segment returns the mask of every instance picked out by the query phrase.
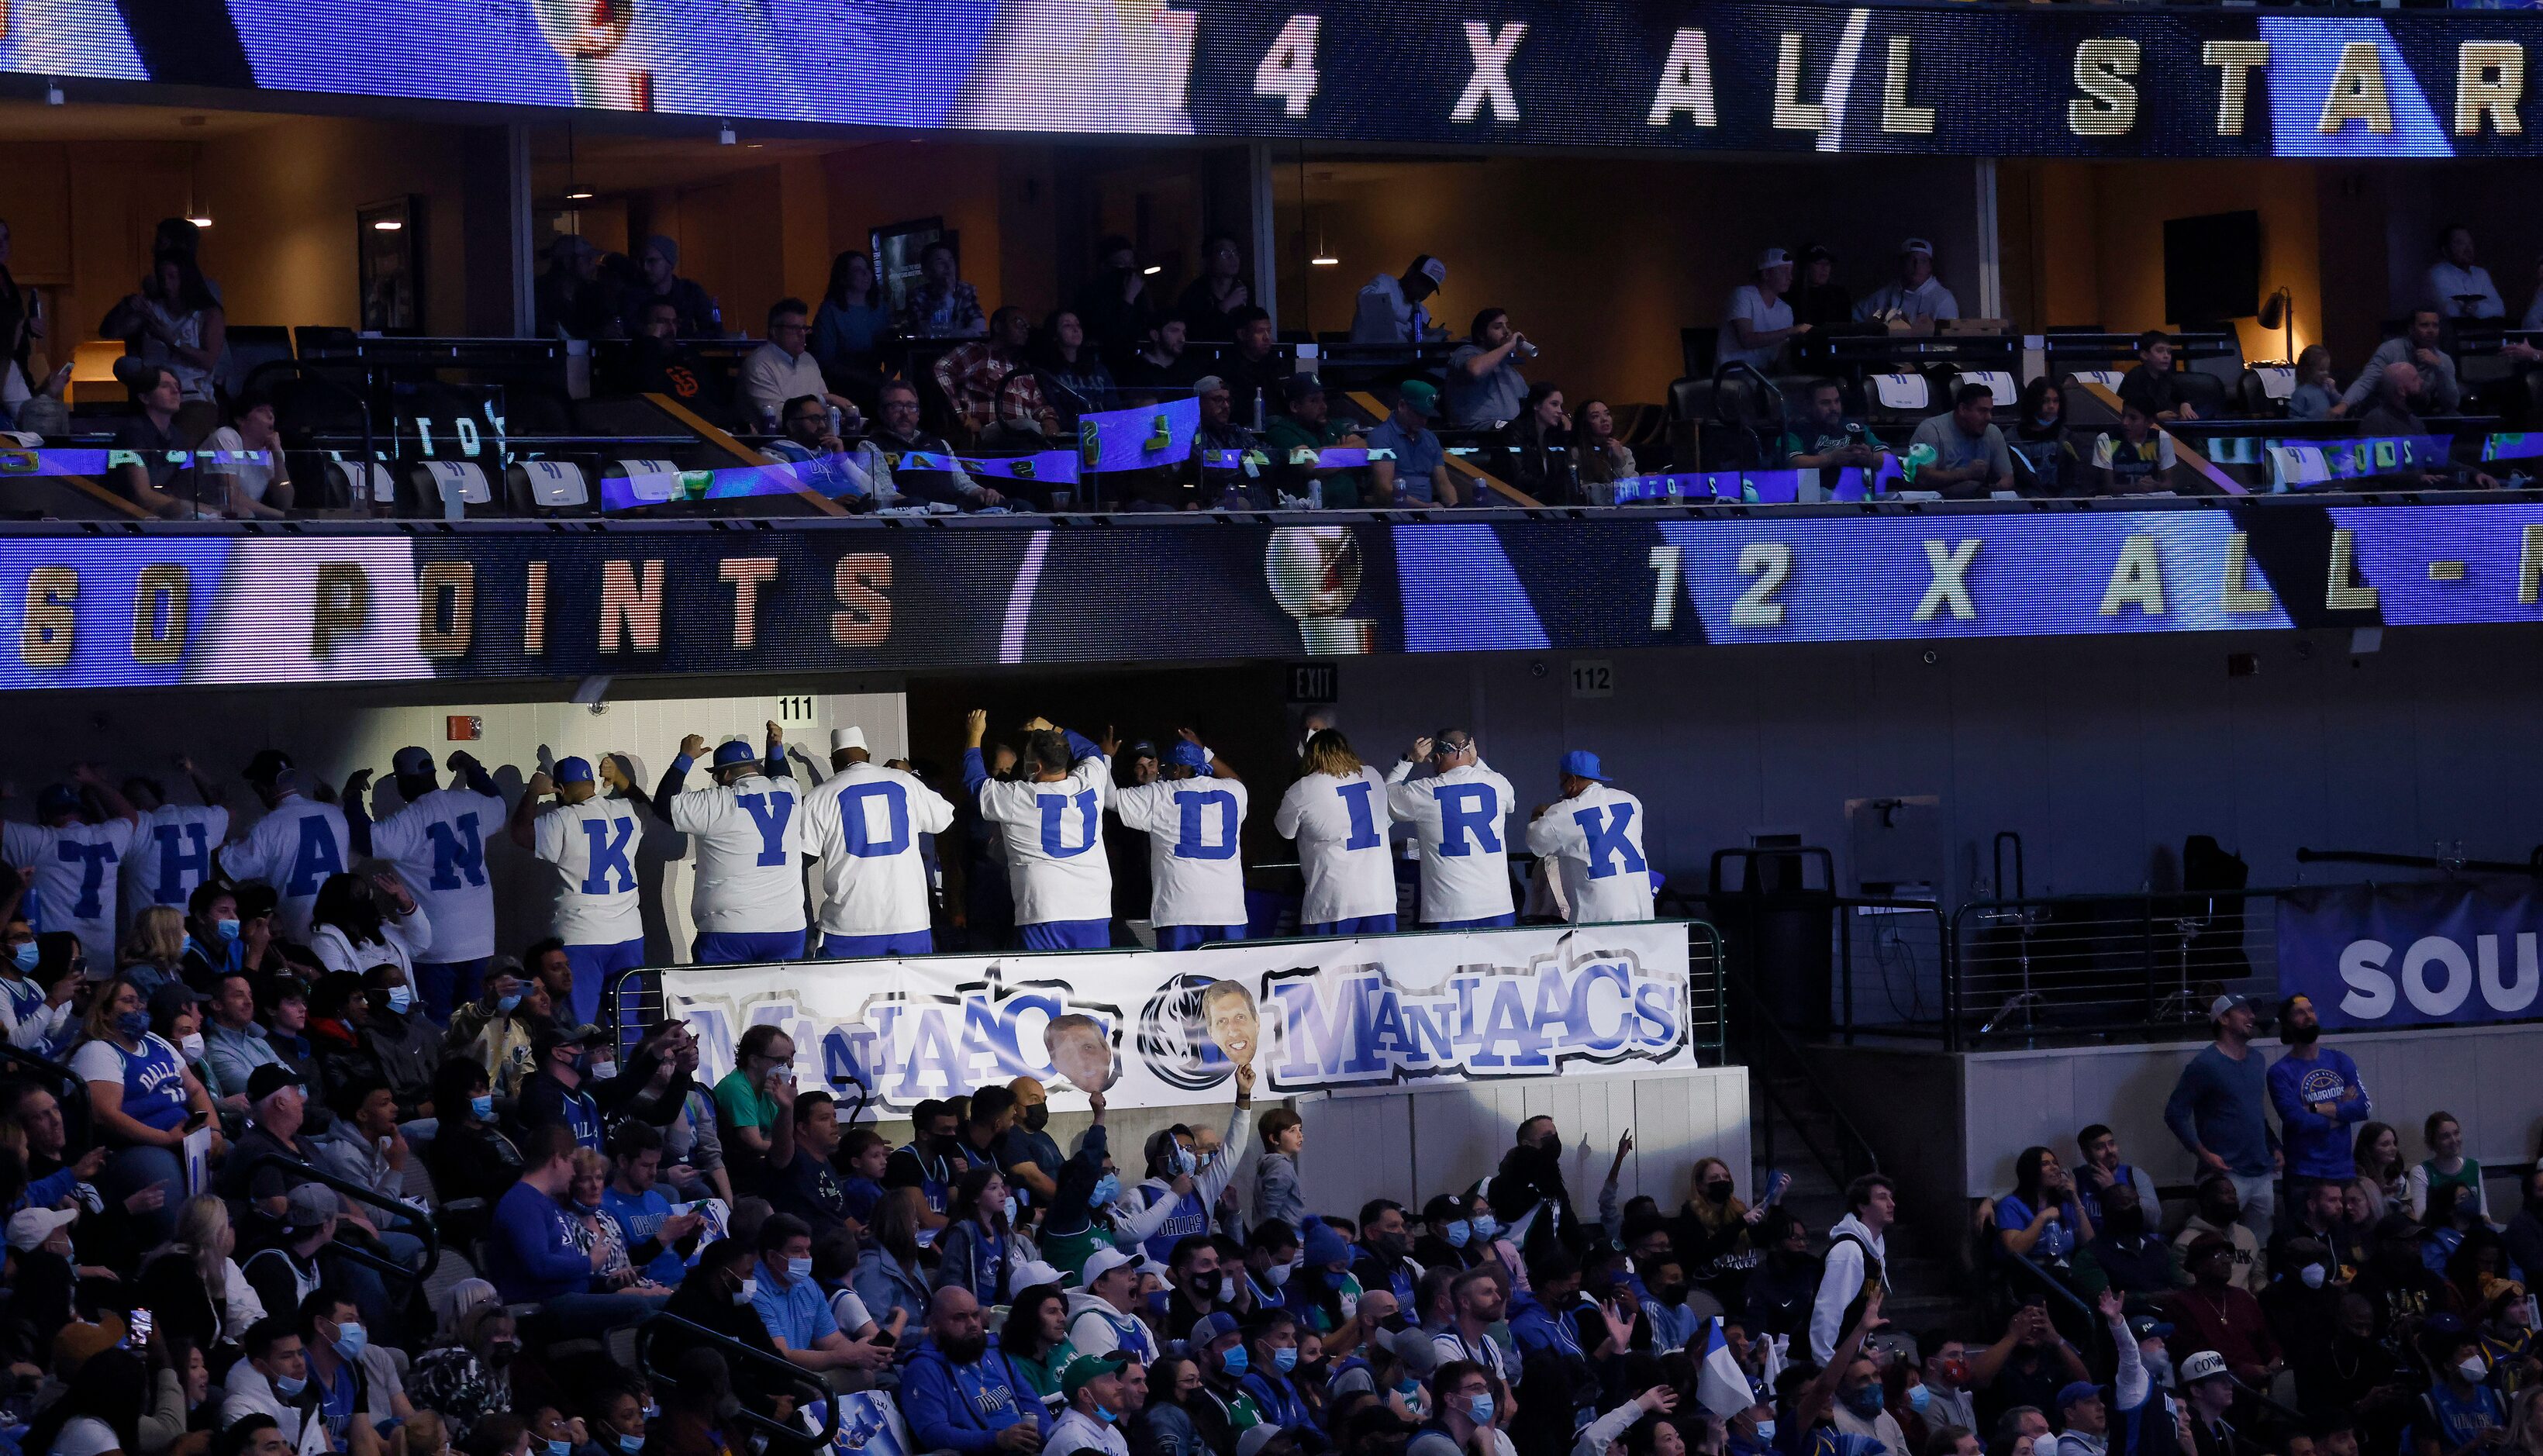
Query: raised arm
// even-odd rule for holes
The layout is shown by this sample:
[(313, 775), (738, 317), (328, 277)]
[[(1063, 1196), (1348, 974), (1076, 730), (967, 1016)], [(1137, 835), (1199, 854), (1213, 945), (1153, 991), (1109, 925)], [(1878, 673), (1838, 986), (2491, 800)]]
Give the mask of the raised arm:
[(175, 766), (188, 777), (196, 792), (199, 802), (207, 806), (220, 806), (224, 800), (223, 792), (219, 786), (204, 777), (189, 754), (181, 752), (174, 756)]
[(531, 776), (507, 819), (507, 833), (517, 848), (534, 851), (536, 841), (535, 820), (543, 808), (546, 796), (553, 792), (554, 787), (549, 774), (542, 769)]
[(95, 792), (111, 815), (138, 824), (142, 815), (94, 763), (73, 764), (71, 771), (74, 781)]
[(349, 846), (356, 856), (368, 856), (373, 853), (371, 843), (372, 821), (368, 812), (368, 787), (373, 774), (370, 769), (358, 769), (348, 776), (340, 794), (340, 806), (347, 819)]
[(765, 750), (761, 766), (763, 774), (768, 778), (792, 777), (792, 771), (787, 761), (786, 747), (781, 727), (777, 721), (766, 721)]
[(703, 735), (692, 733), (684, 736), (680, 749), (660, 781), (653, 798), (648, 802), (657, 816), (666, 824), (672, 822), (672, 805), (681, 792), (697, 756), (705, 751), (707, 744)]
[(976, 800), (980, 790), (990, 779), (983, 753), (987, 717), (985, 710), (973, 709), (965, 717), (965, 745), (963, 761), (963, 781), (967, 792)]

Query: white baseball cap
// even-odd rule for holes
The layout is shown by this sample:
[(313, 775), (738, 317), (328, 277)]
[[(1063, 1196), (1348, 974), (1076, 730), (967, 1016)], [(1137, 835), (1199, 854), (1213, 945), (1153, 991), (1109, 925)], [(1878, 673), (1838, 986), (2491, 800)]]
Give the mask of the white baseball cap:
[(1902, 255), (1923, 255), (1930, 259), (1933, 255), (1932, 245), (1927, 240), (1916, 237), (1909, 237), (1903, 241), (1900, 251)]
[(1036, 1260), (1020, 1264), (1010, 1271), (1010, 1286), (1019, 1290), (1042, 1285), (1063, 1286), (1069, 1282), (1061, 1271), (1051, 1264)]
[(1430, 278), (1434, 284), (1444, 284), (1447, 270), (1444, 262), (1434, 257), (1426, 257), (1420, 267), (1420, 271)]
[(2200, 1350), (2191, 1354), (2181, 1364), (2179, 1372), (2184, 1387), (2207, 1379), (2225, 1377), (2230, 1374), (2223, 1354), (2213, 1350)]
[(1138, 1257), (1117, 1248), (1103, 1247), (1089, 1255), (1081, 1270), (1080, 1283), (1082, 1288), (1090, 1289), (1102, 1277), (1119, 1268), (1136, 1264), (1141, 1262)]
[(1781, 248), (1768, 248), (1760, 255), (1756, 268), (1759, 271), (1778, 267), (1794, 263), (1787, 251)]
[(834, 752), (852, 748), (865, 749), (868, 745), (860, 727), (851, 727), (832, 729), (830, 736), (830, 749)]
[(78, 1216), (78, 1211), (33, 1207), (19, 1210), (8, 1219), (5, 1237), (10, 1247), (21, 1252), (29, 1252), (38, 1249), (59, 1229), (75, 1221)]

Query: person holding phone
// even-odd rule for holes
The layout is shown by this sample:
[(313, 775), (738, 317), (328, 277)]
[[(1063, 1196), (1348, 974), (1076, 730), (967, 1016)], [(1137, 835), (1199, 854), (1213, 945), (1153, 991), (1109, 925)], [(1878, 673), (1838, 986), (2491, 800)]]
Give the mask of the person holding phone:
[[(152, 1032), (140, 988), (120, 974), (100, 989), (84, 1024), (87, 1039), (71, 1057), (72, 1070), (87, 1083), (94, 1127), (113, 1150), (98, 1183), (103, 1195), (123, 1201), (133, 1221), (133, 1239), (143, 1250), (167, 1241), (175, 1231), (177, 1205), (186, 1186), (182, 1152), (189, 1132), (206, 1125), (214, 1113), (212, 1099), (174, 1045)], [(212, 1156), (218, 1157), (224, 1145), (220, 1132), (212, 1130)]]

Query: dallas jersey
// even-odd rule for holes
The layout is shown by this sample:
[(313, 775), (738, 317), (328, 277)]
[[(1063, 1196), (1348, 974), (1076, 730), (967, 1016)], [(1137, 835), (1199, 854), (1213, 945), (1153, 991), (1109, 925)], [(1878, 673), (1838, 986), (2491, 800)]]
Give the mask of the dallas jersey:
[(1125, 827), (1149, 834), (1153, 893), (1151, 919), (1154, 926), (1229, 926), (1247, 923), (1238, 831), (1250, 805), (1246, 786), (1235, 780), (1203, 776), (1181, 780), (1164, 780), (1115, 791), (1113, 811)]
[(861, 761), (829, 777), (805, 796), (803, 833), (809, 852), (819, 857), (823, 903), (818, 924), (825, 935), (880, 936), (909, 934), (928, 930), (933, 922), (928, 876), (919, 836), (944, 832), (953, 823), (954, 805), (912, 774)]
[(1480, 763), (1461, 766), (1417, 782), (1409, 782), (1413, 764), (1400, 760), (1387, 775), (1389, 805), (1396, 816), (1414, 825), (1421, 858), (1421, 904), (1423, 921), (1432, 924), (1490, 918), (1514, 912), (1503, 825), (1515, 801), (1509, 781)]
[(1572, 923), (1651, 920), (1654, 916), (1654, 892), (1645, 850), (1643, 805), (1633, 795), (1593, 781), (1579, 796), (1554, 803), (1527, 827), (1526, 841), (1531, 850), (1554, 861)]
[(223, 870), (233, 881), (260, 880), (277, 891), (276, 927), (285, 940), (306, 943), (317, 889), (329, 876), (348, 871), (352, 862), (347, 819), (339, 806), (315, 802), (295, 793), (259, 819), (239, 844), (223, 848), (220, 857)]
[(792, 779), (774, 780), (754, 771), (733, 783), (680, 793), (671, 802), (671, 827), (696, 837), (692, 920), (700, 933), (774, 934), (805, 930), (803, 878), (799, 859), (804, 846), (798, 792)]
[(505, 824), (505, 805), (501, 797), (481, 794), (462, 785), (432, 790), (371, 827), (371, 850), (391, 862), (425, 913), (430, 925), (427, 941), (417, 949), (420, 962), (454, 963), (490, 958), (496, 949), (494, 895), (486, 865), (487, 844)]
[(1286, 791), (1276, 810), (1273, 827), (1282, 836), (1295, 841), (1305, 884), (1300, 923), (1323, 924), (1397, 913), (1397, 894), (1387, 833), (1393, 817), (1386, 784), (1376, 770), (1363, 766), (1354, 777), (1317, 773), (1301, 778)]
[(1064, 780), (1050, 783), (989, 780), (976, 790), (980, 816), (999, 825), (1008, 865), (1017, 925), (1111, 919), (1112, 879), (1101, 833), (1101, 816), (1113, 789), (1110, 758), (1099, 753), (1080, 760)]
[(166, 805), (144, 815), (122, 866), (122, 896), (126, 920), (151, 905), (170, 905), (184, 911), (193, 891), (210, 878), (213, 853), (223, 845), (231, 822), (227, 808), (217, 806)]
[(629, 799), (597, 796), (576, 805), (557, 804), (533, 820), (534, 855), (557, 872), (558, 894), (552, 922), (554, 935), (570, 946), (613, 946), (644, 937), (636, 855), (644, 839), (638, 806)]
[(106, 974), (116, 965), (116, 928), (120, 865), (132, 849), (138, 827), (133, 820), (117, 817), (96, 824), (76, 822), (58, 828), (14, 821), (0, 827), (0, 850), (14, 866), (34, 868), (32, 923), (39, 933), (70, 932), (81, 940), (94, 974)]

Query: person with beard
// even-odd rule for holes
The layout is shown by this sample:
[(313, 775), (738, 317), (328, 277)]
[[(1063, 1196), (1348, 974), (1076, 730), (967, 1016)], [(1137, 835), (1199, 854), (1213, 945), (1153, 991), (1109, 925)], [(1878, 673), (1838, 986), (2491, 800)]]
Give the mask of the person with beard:
[(1745, 1317), (1759, 1334), (1791, 1336), (1807, 1329), (1821, 1272), (1821, 1261), (1810, 1252), (1807, 1226), (1789, 1209), (1777, 1204), (1767, 1210), (1759, 1225), (1760, 1257), (1741, 1287), (1739, 1303)]
[(2373, 1312), (2376, 1338), (2390, 1341), (2400, 1323), (2406, 1336), (2429, 1317), (2442, 1314), (2460, 1318), (2462, 1313), (2454, 1289), (2427, 1266), (2422, 1254), (2422, 1228), (2405, 1213), (2393, 1212), (2381, 1219), (2374, 1230), (2374, 1253), (2367, 1266), (2359, 1272), (2351, 1287), (2367, 1299)]
[(1538, 1239), (1551, 1239), (1577, 1255), (1585, 1247), (1589, 1236), (1581, 1226), (1565, 1185), (1561, 1165), (1564, 1144), (1553, 1117), (1541, 1115), (1525, 1119), (1517, 1129), (1515, 1146), (1503, 1157), (1494, 1177), (1492, 1207), (1524, 1255), (1533, 1253)]
[(1411, 1259), (1411, 1242), (1403, 1205), (1381, 1197), (1362, 1206), (1358, 1217), (1361, 1253), (1351, 1270), (1363, 1290), (1389, 1288), (1401, 1306), (1416, 1307), (1416, 1289), (1424, 1269)]
[(2287, 1052), (2268, 1070), (2268, 1088), (2280, 1122), (2287, 1179), (2347, 1183), (2356, 1176), (2350, 1127), (2373, 1115), (2373, 1103), (2350, 1055), (2320, 1043), (2320, 1024), (2311, 998), (2300, 993), (2285, 998), (2278, 1009), (2278, 1029)]
[(1046, 1129), (1049, 1119), (1046, 1089), (1036, 1077), (1020, 1076), (1007, 1085), (1017, 1111), (1017, 1122), (1001, 1135), (995, 1149), (995, 1160), (1023, 1204), (1046, 1207), (1057, 1191), (1057, 1179), (1066, 1159)]
[(2339, 1229), (2344, 1201), (2343, 1185), (2290, 1179), (2288, 1189), (2294, 1215), (2273, 1230), (2268, 1253), (2273, 1287), (2283, 1281), (2286, 1271), (2282, 1264), (2286, 1245), (2299, 1240), (2311, 1242), (2319, 1251), (2316, 1257), (2327, 1264), (2326, 1282), (2342, 1282), (2341, 1264), (2333, 1252), (2339, 1244)]
[(1423, 1231), (1412, 1247), (1411, 1258), (1426, 1270), (1461, 1270), (1476, 1266), (1483, 1255), (1474, 1245), (1472, 1222), (1465, 1199), (1455, 1193), (1442, 1193), (1431, 1198), (1424, 1207)]
[(2223, 1353), (2235, 1378), (2249, 1384), (2262, 1384), (2285, 1363), (2256, 1298), (2232, 1282), (2234, 1264), (2230, 1246), (2211, 1234), (2193, 1244), (2186, 1262), (2194, 1283), (2173, 1295), (2168, 1312), (2179, 1330), (2173, 1345), (2178, 1352), (2212, 1350)]
[(1003, 1360), (989, 1359), (996, 1341), (987, 1334), (979, 1302), (958, 1283), (938, 1290), (930, 1302), (925, 1339), (904, 1369), (898, 1400), (916, 1449), (967, 1453), (1037, 1451), (1048, 1433), (1048, 1417), (1040, 1399), (1016, 1388)]
[(1503, 1321), (1507, 1304), (1494, 1271), (1468, 1270), (1451, 1275), (1445, 1299), (1448, 1322), (1431, 1335), (1433, 1350), (1441, 1361), (1466, 1360), (1486, 1368), (1498, 1382), (1506, 1383), (1513, 1374), (1501, 1343), (1489, 1334), (1491, 1327)]
[(1165, 1294), (1162, 1312), (1167, 1337), (1178, 1340), (1186, 1339), (1194, 1326), (1216, 1309), (1223, 1279), (1216, 1249), (1208, 1236), (1195, 1234), (1178, 1240), (1170, 1251), (1171, 1290)]
[(1740, 1311), (1744, 1284), (1758, 1258), (1751, 1235), (1763, 1220), (1764, 1209), (1752, 1209), (1736, 1196), (1730, 1164), (1719, 1158), (1699, 1159), (1691, 1174), (1691, 1193), (1669, 1225), (1669, 1234), (1682, 1268), (1696, 1285), (1712, 1295), (1731, 1314)]

